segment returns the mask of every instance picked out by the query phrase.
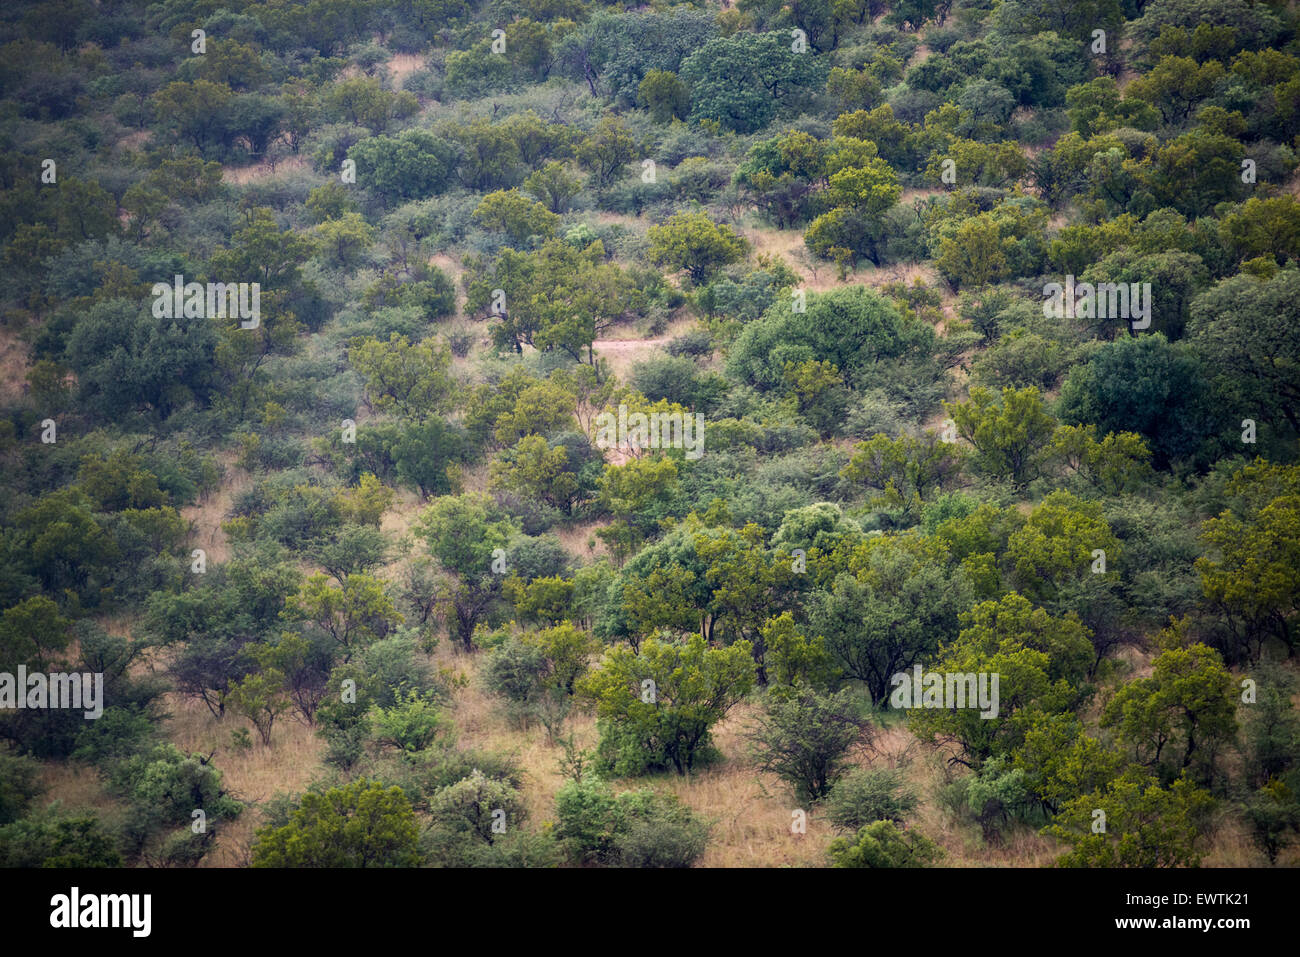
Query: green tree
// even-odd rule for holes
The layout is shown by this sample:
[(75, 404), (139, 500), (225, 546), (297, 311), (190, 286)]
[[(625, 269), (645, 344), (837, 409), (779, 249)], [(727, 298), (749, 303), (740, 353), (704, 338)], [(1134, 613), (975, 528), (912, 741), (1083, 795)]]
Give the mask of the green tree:
[(1121, 687), (1106, 705), (1102, 717), (1102, 727), (1115, 727), (1120, 738), (1131, 746), (1136, 760), (1159, 770), (1163, 760), (1172, 757), (1171, 767), (1180, 772), (1188, 768), (1201, 751), (1213, 752), (1236, 735), (1236, 685), (1217, 652), (1201, 643), (1184, 648), (1168, 648), (1154, 659), (1151, 676), (1130, 682)]
[(1239, 261), (1270, 256), (1281, 266), (1289, 259), (1300, 258), (1300, 204), (1290, 195), (1268, 198), (1251, 197), (1241, 207), (1223, 216), (1220, 226), (1220, 234)]
[(638, 654), (622, 646), (610, 647), (599, 665), (578, 683), (578, 694), (594, 702), (602, 731), (600, 755), (616, 774), (627, 775), (671, 767), (683, 775), (693, 770), (698, 760), (711, 750), (710, 731), (752, 687), (755, 668), (749, 643), (742, 640), (726, 648), (709, 648), (699, 635), (673, 643), (650, 639), (643, 643)]
[[(1116, 574), (1113, 570), (1103, 573), (1099, 569), (1119, 563), (1122, 546), (1105, 520), (1100, 502), (1084, 502), (1062, 489), (1048, 495), (1030, 514), (1024, 524), (1009, 536), (1005, 556), (1012, 569), (1011, 580), (1020, 593), (1036, 601), (1049, 602), (1055, 599), (1060, 588), (1087, 575)], [(1095, 555), (1099, 549), (1105, 556)]]
[(879, 537), (860, 547), (853, 559), (853, 573), (842, 572), (812, 597), (809, 607), (809, 633), (821, 636), (828, 653), (847, 676), (863, 681), (874, 704), (888, 699), (894, 676), (935, 653), (944, 642), (957, 637), (960, 616), (974, 600), (965, 576), (947, 569), (925, 547), (902, 537)]
[(474, 628), (499, 595), (506, 574), (505, 549), (516, 529), (510, 522), (500, 517), (486, 496), (479, 494), (441, 497), (421, 512), (416, 524), (416, 533), (425, 543), (430, 554), (453, 580), (446, 598), (455, 619), (453, 631), (466, 652), (474, 650)]
[(517, 190), (497, 190), (485, 196), (473, 214), (474, 221), (485, 229), (504, 232), (509, 240), (516, 244), (522, 244), (535, 235), (545, 239), (552, 237), (559, 222), (559, 217), (539, 203), (531, 201)]
[(327, 220), (316, 226), (314, 232), (334, 263), (345, 269), (354, 269), (360, 264), (361, 258), (372, 245), (374, 237), (374, 230), (358, 213), (350, 212), (343, 214), (340, 218)]
[(770, 695), (764, 716), (759, 717), (751, 738), (757, 768), (774, 773), (791, 785), (798, 801), (815, 802), (827, 796), (843, 775), (845, 760), (850, 750), (863, 738), (869, 727), (857, 714), (851, 690), (846, 689), (832, 695), (823, 695), (806, 688), (789, 695)]
[(700, 284), (706, 281), (722, 267), (738, 261), (745, 255), (748, 246), (745, 240), (729, 226), (715, 224), (705, 213), (677, 213), (662, 226), (652, 226), (647, 233), (650, 243), (649, 258), (651, 262), (677, 270), (686, 270), (693, 282)]
[(666, 124), (675, 119), (685, 119), (690, 111), (690, 96), (687, 87), (673, 71), (650, 69), (645, 75), (638, 87), (638, 104), (649, 111), (655, 123)]
[(573, 198), (581, 191), (581, 180), (569, 172), (567, 165), (557, 160), (552, 160), (534, 171), (523, 181), (523, 188), (541, 202), (553, 213), (562, 214), (569, 212)]
[(858, 256), (867, 256), (877, 266), (881, 260), (880, 252), (886, 229), (885, 216), (897, 202), (902, 192), (895, 172), (884, 160), (872, 157), (857, 165), (846, 166), (831, 173), (827, 188), (819, 199), (832, 208), (811, 223), (805, 233), (805, 243), (814, 253), (825, 258), (836, 256), (837, 250), (848, 249), (854, 262)]
[(299, 593), (286, 605), (286, 617), (296, 617), (312, 624), (330, 637), (345, 662), (373, 642), (383, 637), (403, 619), (381, 581), (367, 574), (357, 573), (348, 576), (340, 586), (332, 586), (327, 576), (320, 574), (311, 575), (303, 584)]
[(411, 804), (399, 787), (384, 788), (381, 784), (363, 778), (343, 786), (327, 790), (322, 794), (306, 792), (284, 826), (263, 828), (256, 834), (252, 850), (254, 867), (374, 867), (415, 866), (420, 862), (419, 831)]
[(1202, 539), (1213, 551), (1195, 561), (1206, 598), (1222, 612), (1233, 639), (1232, 656), (1256, 658), (1267, 637), (1278, 637), (1291, 654), (1298, 642), (1294, 622), (1300, 590), (1300, 488), (1295, 466), (1271, 466), (1259, 460), (1232, 475), (1228, 488), (1246, 499), (1240, 515), (1228, 510), (1202, 524)]
[(593, 132), (577, 145), (575, 153), (578, 160), (591, 174), (597, 190), (605, 190), (621, 175), (623, 170), (637, 155), (637, 147), (623, 120), (612, 117), (603, 117)]
[(1293, 436), (1300, 433), (1300, 343), (1287, 331), (1294, 328), (1300, 306), (1300, 271), (1288, 268), (1265, 280), (1243, 273), (1221, 282), (1194, 300), (1188, 331), (1191, 341), (1228, 394), (1264, 420), (1285, 420)]
[(976, 465), (995, 476), (1007, 478), (1019, 486), (1027, 484), (1041, 469), (1044, 447), (1054, 432), (1056, 422), (1046, 410), (1039, 390), (1031, 386), (1023, 389), (1003, 388), (1000, 400), (990, 391), (981, 387), (971, 388), (969, 401), (962, 403), (944, 403), (944, 408), (952, 418), (960, 434), (974, 446)]
[(829, 65), (807, 52), (794, 53), (788, 32), (776, 31), (762, 34), (743, 32), (712, 39), (698, 47), (682, 62), (678, 74), (690, 90), (693, 119), (713, 120), (725, 128), (743, 134), (755, 132), (771, 122), (779, 106), (822, 89), (826, 81)]
[[(1099, 792), (1082, 795), (1066, 803), (1047, 831), (1073, 847), (1056, 862), (1061, 867), (1195, 867), (1202, 855), (1197, 846), (1204, 831), (1205, 820), (1214, 803), (1210, 795), (1181, 778), (1166, 789), (1137, 768), (1131, 768)], [(1096, 831), (1097, 809), (1105, 813), (1105, 831)]]
[(398, 200), (422, 199), (442, 192), (449, 184), (457, 163), (457, 149), (452, 143), (425, 130), (408, 130), (395, 136), (377, 136), (364, 139), (349, 148), (348, 156), (356, 162), (358, 183), (377, 194), (390, 204)]
[(827, 817), (834, 826), (840, 829), (855, 832), (877, 821), (891, 821), (900, 825), (917, 807), (919, 801), (915, 792), (907, 783), (900, 769), (859, 767), (847, 772), (834, 786), (826, 802)]
[[(153, 866), (194, 866), (212, 849), (222, 825), (242, 813), (244, 806), (230, 796), (223, 785), (221, 772), (211, 763), (211, 756), (186, 755), (169, 743), (127, 759), (113, 768), (110, 775), (110, 786), (129, 803), (123, 843), (129, 855)], [(196, 834), (192, 827), (194, 810), (204, 811), (205, 829)]]
[(1173, 461), (1197, 455), (1214, 429), (1209, 383), (1195, 354), (1187, 344), (1171, 344), (1162, 333), (1136, 337), (1124, 336), (1097, 349), (1087, 362), (1072, 368), (1063, 385), (1057, 410), (1063, 422), (1072, 425), (1095, 424), (1098, 434), (1132, 432), (1146, 440), (1152, 452), (1153, 466), (1167, 469)]
[(249, 674), (232, 686), (226, 700), (231, 709), (248, 719), (257, 730), (264, 746), (270, 747), (274, 721), (289, 708), (290, 702), (285, 690), (286, 676), (277, 669), (269, 668), (254, 674)]
[(926, 431), (921, 438), (904, 435), (894, 439), (882, 433), (856, 445), (848, 463), (840, 472), (841, 478), (862, 484), (878, 493), (869, 504), (902, 510), (904, 518), (919, 519), (923, 501), (953, 485), (960, 476), (962, 454), (954, 444), (942, 442), (934, 432)]
[(372, 406), (380, 411), (395, 410), (401, 415), (422, 424), (428, 416), (448, 411), (456, 388), (450, 374), (451, 354), (445, 342), (433, 337), (412, 345), (405, 336), (393, 333), (386, 343), (370, 337), (354, 341), (348, 351), (349, 361), (365, 381), (368, 399)]

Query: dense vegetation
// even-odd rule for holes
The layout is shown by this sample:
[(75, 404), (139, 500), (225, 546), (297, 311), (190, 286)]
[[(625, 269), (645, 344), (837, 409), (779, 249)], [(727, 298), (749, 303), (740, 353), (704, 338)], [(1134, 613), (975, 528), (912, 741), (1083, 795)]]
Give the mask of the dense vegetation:
[[(739, 863), (886, 867), (976, 863), (1135, 867), (1295, 863), (1300, 816), (1300, 742), (1295, 655), (1300, 636), (1300, 39), (1293, 5), (1248, 0), (740, 0), (629, 8), (596, 0), (41, 0), (0, 10), (0, 460), (0, 671), (102, 673), (103, 716), (56, 708), (0, 711), (0, 865), (672, 866)], [(897, 676), (924, 671), (999, 676), (998, 712), (891, 704)], [(172, 299), (172, 283), (258, 283), (260, 312), (250, 315)], [(673, 442), (627, 441), (626, 425), (654, 412), (677, 423)]]

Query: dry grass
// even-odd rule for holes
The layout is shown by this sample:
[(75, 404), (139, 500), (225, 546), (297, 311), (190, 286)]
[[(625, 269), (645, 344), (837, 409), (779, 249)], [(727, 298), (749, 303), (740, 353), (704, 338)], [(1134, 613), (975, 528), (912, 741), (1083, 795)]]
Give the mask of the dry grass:
[(669, 336), (641, 340), (621, 339), (610, 339), (596, 340), (593, 344), (595, 354), (608, 362), (611, 370), (621, 379), (625, 381), (632, 367), (663, 347), (669, 340)]
[(62, 812), (72, 814), (84, 811), (92, 811), (101, 816), (109, 817), (117, 810), (114, 800), (105, 790), (100, 776), (93, 768), (73, 762), (58, 760), (43, 762), (40, 782), (46, 790), (37, 803), (42, 807), (56, 801), (60, 802)]
[[(601, 555), (609, 554), (604, 542), (595, 536), (595, 530), (603, 526), (599, 520), (554, 527), (553, 532), (568, 552), (577, 559), (588, 564)], [(607, 461), (610, 453), (618, 450), (607, 450)], [(594, 540), (594, 546), (588, 543)]]
[[(169, 694), (165, 701), (171, 716), (166, 725), (167, 736), (183, 751), (213, 755), (212, 762), (222, 773), (224, 787), (237, 799), (249, 805), (236, 821), (222, 827), (214, 850), (205, 858), (203, 867), (239, 866), (245, 863), (248, 844), (262, 817), (257, 806), (279, 792), (297, 793), (305, 790), (320, 769), (320, 757), (325, 745), (310, 727), (287, 715), (278, 719), (273, 730), (271, 747), (263, 746), (256, 731), (249, 722), (230, 712), (219, 722), (198, 699)], [(250, 749), (238, 751), (231, 745), (231, 733), (242, 726), (255, 741)]]
[[(717, 728), (714, 739), (726, 757), (719, 765), (683, 778), (670, 774), (643, 781), (623, 781), (615, 786), (620, 790), (649, 786), (661, 791), (671, 791), (714, 825), (710, 843), (698, 866), (813, 866), (823, 863), (824, 847), (830, 836), (828, 825), (809, 814), (806, 835), (791, 835), (793, 803), (775, 777), (756, 773), (741, 759), (744, 749), (741, 733), (748, 711), (743, 706)], [(554, 820), (555, 796), (567, 779), (560, 769), (563, 747), (548, 741), (545, 729), (537, 725), (519, 729), (508, 722), (497, 702), (478, 685), (478, 659), (457, 654), (444, 644), (436, 655), (439, 665), (461, 671), (469, 680), (468, 686), (456, 691), (451, 708), (462, 746), (511, 754), (525, 773), (525, 801), (532, 827)], [(572, 734), (578, 747), (592, 749), (598, 740), (593, 716), (576, 712), (567, 722), (563, 734)]]
[(288, 172), (308, 169), (307, 157), (299, 155), (287, 157), (277, 162), (274, 171), (266, 161), (240, 167), (225, 166), (223, 170), (223, 180), (236, 185), (243, 185), (275, 175), (282, 175)]
[(401, 89), (407, 76), (424, 68), (427, 62), (425, 57), (417, 54), (399, 54), (394, 55), (386, 64), (387, 71), (395, 89)]
[(179, 511), (182, 517), (191, 523), (193, 530), (191, 540), (194, 546), (205, 550), (208, 562), (221, 563), (228, 560), (230, 553), (229, 544), (221, 524), (229, 514), (234, 496), (250, 488), (254, 479), (247, 471), (234, 467), (234, 461), (238, 454), (232, 451), (220, 454), (219, 458), (226, 471), (225, 478), (218, 490), (197, 504), (184, 507)]
[[(746, 732), (756, 713), (756, 705), (741, 703), (714, 731), (714, 740), (723, 757), (719, 763), (684, 777), (671, 774), (615, 783), (619, 790), (646, 786), (673, 793), (712, 824), (710, 843), (698, 867), (801, 867), (826, 865), (826, 848), (836, 832), (816, 809), (806, 809), (806, 834), (792, 834), (793, 813), (800, 809), (787, 786), (773, 775), (756, 771), (749, 760)], [(940, 787), (949, 780), (942, 756), (922, 745), (900, 725), (880, 732), (858, 763), (882, 767), (901, 767), (922, 801), (911, 823), (945, 849), (945, 866), (1048, 866), (1061, 851), (1057, 843), (1029, 828), (1013, 829), (1001, 844), (985, 846), (977, 829), (954, 825), (937, 800)], [(479, 659), (458, 654), (445, 643), (435, 655), (438, 664), (465, 675), (469, 685), (456, 691), (450, 708), (461, 746), (511, 754), (525, 773), (525, 801), (532, 827), (554, 821), (554, 797), (567, 779), (559, 767), (564, 748), (548, 740), (542, 726), (514, 727), (495, 700), (478, 685)], [(574, 713), (561, 733), (572, 734), (578, 747), (592, 749), (598, 741), (594, 720), (590, 714)]]
[(30, 351), (30, 347), (15, 334), (14, 330), (6, 326), (0, 326), (0, 400), (12, 403), (17, 403), (28, 390), (26, 379)]

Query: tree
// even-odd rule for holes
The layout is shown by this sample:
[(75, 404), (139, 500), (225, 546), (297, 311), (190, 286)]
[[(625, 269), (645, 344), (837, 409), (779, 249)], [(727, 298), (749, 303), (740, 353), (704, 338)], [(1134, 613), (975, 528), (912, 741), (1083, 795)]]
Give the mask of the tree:
[(835, 838), (827, 849), (834, 868), (870, 868), (929, 867), (941, 859), (943, 853), (939, 846), (917, 831), (903, 828), (891, 821), (882, 820), (863, 827), (854, 838)]
[(961, 435), (975, 447), (975, 464), (994, 475), (1007, 478), (1019, 486), (1025, 486), (1041, 469), (1043, 448), (1052, 436), (1057, 423), (1045, 409), (1039, 389), (1032, 386), (1023, 389), (1003, 388), (1000, 402), (991, 391), (980, 387), (971, 388), (969, 401), (962, 403), (942, 403)]
[(982, 215), (961, 221), (951, 232), (938, 236), (938, 254), (935, 258), (936, 268), (955, 285), (975, 287), (1001, 281), (1012, 275), (1012, 267), (1008, 260), (1002, 228), (994, 218)]
[(93, 815), (60, 819), (29, 817), (0, 827), (0, 865), (8, 868), (31, 867), (89, 868), (111, 867), (120, 868), (124, 863), (116, 841)]
[(1089, 575), (1101, 574), (1094, 566), (1097, 559), (1096, 550), (1102, 550), (1107, 565), (1118, 564), (1122, 546), (1104, 519), (1100, 502), (1084, 502), (1064, 490), (1056, 490), (1031, 512), (1025, 523), (1009, 536), (1005, 557), (1012, 567), (1012, 581), (1020, 593), (1031, 599), (1045, 603), (1053, 601), (1063, 585)]
[(724, 266), (739, 261), (746, 253), (748, 246), (744, 239), (729, 226), (715, 224), (705, 213), (677, 213), (663, 225), (651, 227), (648, 232), (650, 243), (649, 257), (651, 262), (676, 270), (685, 269), (694, 283), (702, 284)]
[(141, 412), (163, 419), (190, 403), (207, 404), (215, 384), (217, 336), (210, 318), (157, 318), (150, 310), (125, 300), (112, 300), (91, 305), (68, 338), (64, 361), (76, 375), (80, 400), (103, 416), (117, 418)]
[[(276, 643), (249, 647), (249, 653), (256, 661), (262, 675), (278, 673), (281, 677), (279, 692), (270, 682), (248, 685), (246, 681), (257, 676), (251, 674), (245, 677), (244, 700), (238, 703), (252, 705), (258, 697), (264, 697), (273, 708), (278, 706), (277, 695), (282, 690), (307, 724), (313, 727), (317, 709), (327, 693), (328, 679), (335, 660), (333, 650), (327, 641), (312, 640), (305, 636), (285, 631)], [(232, 702), (233, 706), (247, 714), (248, 709), (242, 708)], [(273, 720), (277, 712), (264, 712)]]
[(287, 823), (279, 827), (267, 826), (256, 833), (252, 850), (254, 867), (387, 867), (414, 866), (420, 862), (419, 831), (411, 804), (401, 789), (394, 786), (386, 789), (380, 784), (363, 778), (344, 786), (327, 790), (322, 794), (307, 792), (290, 815)]
[(1114, 727), (1122, 740), (1131, 745), (1136, 760), (1159, 771), (1165, 757), (1174, 757), (1172, 767), (1180, 772), (1190, 767), (1199, 751), (1208, 750), (1212, 756), (1215, 749), (1235, 737), (1237, 726), (1235, 718), (1237, 690), (1235, 681), (1213, 649), (1198, 643), (1185, 648), (1168, 648), (1153, 660), (1153, 675), (1124, 684), (1106, 705), (1102, 715), (1102, 727)]
[(1129, 85), (1125, 92), (1126, 96), (1149, 102), (1158, 109), (1165, 124), (1178, 125), (1185, 121), (1196, 103), (1212, 94), (1225, 73), (1224, 66), (1215, 59), (1201, 65), (1189, 57), (1163, 56), (1146, 72)]
[(590, 171), (597, 190), (605, 190), (620, 176), (625, 166), (637, 156), (636, 144), (623, 121), (613, 117), (603, 117), (593, 132), (577, 145), (575, 152), (579, 162)]
[(354, 269), (360, 264), (361, 258), (373, 243), (374, 230), (357, 212), (346, 212), (340, 218), (326, 220), (315, 227), (315, 234), (335, 264), (344, 269)]
[(1100, 434), (1130, 432), (1142, 436), (1151, 448), (1153, 463), (1157, 468), (1168, 468), (1173, 461), (1195, 456), (1214, 431), (1208, 384), (1201, 365), (1190, 346), (1169, 343), (1162, 333), (1134, 337), (1122, 337), (1097, 349), (1086, 363), (1072, 369), (1063, 385), (1058, 409), (1062, 422), (1073, 425), (1094, 424)]
[[(1028, 171), (1028, 161), (1015, 143), (987, 143), (966, 139), (955, 139), (940, 151), (933, 153), (925, 169), (926, 176), (933, 182), (942, 184), (945, 161), (951, 161), (955, 180), (964, 186), (981, 186), (1009, 188), (1024, 178)], [(985, 115), (982, 109), (976, 115)]]
[(539, 203), (529, 200), (516, 189), (496, 191), (485, 196), (473, 214), (474, 222), (486, 229), (503, 232), (513, 244), (523, 244), (535, 236), (545, 239), (552, 237), (560, 218)]
[(905, 819), (918, 806), (918, 798), (914, 790), (908, 785), (899, 769), (859, 767), (847, 772), (834, 786), (826, 803), (827, 816), (831, 823), (839, 829), (855, 832), (877, 821), (891, 821), (902, 826)]
[(1081, 700), (1080, 683), (1093, 659), (1086, 629), (1072, 616), (1056, 619), (1013, 592), (997, 601), (984, 601), (963, 616), (963, 628), (957, 639), (946, 646), (931, 670), (943, 674), (978, 674), (999, 675), (998, 715), (983, 716), (979, 708), (920, 708), (909, 712), (909, 728), (923, 739), (948, 741), (959, 745), (962, 753), (949, 760), (979, 769), (988, 759), (1014, 753), (1038, 715), (1068, 710)]
[(1220, 233), (1239, 261), (1270, 256), (1281, 266), (1289, 259), (1300, 258), (1300, 204), (1290, 195), (1268, 198), (1251, 197), (1239, 208), (1225, 215), (1220, 222)]
[[(596, 363), (592, 343), (623, 313), (637, 304), (640, 296), (630, 276), (616, 264), (605, 261), (604, 247), (598, 240), (583, 249), (554, 238), (532, 253), (505, 248), (492, 268), (470, 283), (466, 307), (471, 310), (484, 310), (491, 306), (497, 318), (491, 330), (496, 343), (522, 354), (525, 343), (541, 350), (560, 350), (581, 361), (585, 349), (589, 364)], [(498, 289), (504, 293), (504, 311), (496, 298)]]
[[(1066, 803), (1047, 831), (1073, 847), (1056, 862), (1061, 867), (1196, 867), (1202, 855), (1197, 846), (1204, 831), (1204, 823), (1214, 803), (1210, 795), (1181, 778), (1165, 789), (1135, 766), (1096, 793), (1081, 795)], [(1098, 820), (1096, 809), (1105, 812), (1105, 831), (1097, 832), (1093, 825)]]
[(666, 124), (675, 119), (685, 119), (690, 111), (690, 95), (686, 86), (675, 73), (666, 70), (650, 69), (645, 75), (638, 87), (638, 104), (644, 108), (648, 109), (654, 122), (660, 124)]
[(660, 794), (649, 788), (614, 794), (609, 785), (588, 776), (565, 783), (556, 796), (557, 834), (572, 862), (631, 867), (688, 867), (706, 850), (709, 828), (672, 794)]
[(435, 825), (459, 832), (490, 845), (495, 842), (498, 826), (518, 828), (527, 812), (518, 790), (507, 781), (489, 777), (477, 768), (469, 776), (438, 791), (431, 800), (431, 813)]
[(778, 228), (786, 228), (803, 219), (809, 211), (815, 187), (824, 179), (827, 144), (804, 131), (790, 130), (783, 134), (756, 143), (735, 172), (735, 182), (751, 191), (759, 206), (773, 218)]
[(518, 143), (503, 124), (492, 123), (483, 117), (464, 125), (449, 126), (442, 132), (459, 147), (460, 156), (455, 166), (455, 175), (462, 186), (475, 191), (484, 192), (516, 185), (522, 173), (521, 166), (522, 162)]
[(422, 199), (442, 192), (449, 184), (458, 159), (456, 145), (426, 130), (413, 129), (392, 137), (378, 136), (364, 139), (349, 148), (348, 157), (356, 161), (358, 182), (381, 197), (390, 205), (397, 200)]
[(303, 584), (299, 594), (286, 606), (287, 617), (295, 616), (312, 624), (330, 637), (345, 663), (374, 641), (384, 638), (403, 619), (381, 581), (367, 574), (357, 573), (348, 576), (341, 586), (332, 586), (324, 574), (311, 575)]
[[(4, 610), (0, 615), (0, 660), (14, 666), (22, 664), (36, 671), (45, 671), (59, 659), (59, 654), (66, 649), (71, 636), (72, 621), (62, 616), (56, 603), (43, 595), (34, 595)], [(20, 689), (20, 694), (25, 694), (25, 689)]]
[(710, 731), (752, 687), (755, 668), (749, 643), (742, 640), (724, 649), (710, 648), (698, 634), (674, 643), (648, 638), (637, 653), (620, 645), (609, 648), (599, 665), (578, 683), (578, 694), (594, 703), (601, 728), (600, 757), (616, 774), (627, 775), (671, 767), (681, 774), (688, 774), (711, 747)]
[(491, 463), (491, 472), (494, 485), (555, 507), (566, 515), (572, 515), (576, 507), (592, 493), (595, 482), (596, 455), (573, 455), (574, 450), (560, 442), (550, 442), (542, 436), (534, 434), (524, 437), (511, 449), (507, 450)]
[(1110, 76), (1099, 76), (1086, 83), (1071, 87), (1066, 94), (1067, 111), (1074, 131), (1086, 139), (1121, 127), (1143, 130), (1154, 129), (1158, 120), (1155, 109), (1147, 103), (1121, 94), (1115, 79)]
[(474, 628), (499, 595), (506, 571), (504, 560), (505, 549), (515, 529), (511, 523), (499, 517), (496, 509), (484, 494), (440, 497), (421, 513), (416, 525), (417, 535), (424, 540), (430, 554), (453, 580), (447, 601), (455, 617), (453, 631), (466, 652), (474, 650)]
[(1119, 752), (1086, 734), (1081, 720), (1071, 711), (1055, 714), (1039, 714), (1032, 717), (1022, 745), (1012, 756), (1015, 767), (1026, 772), (1026, 785), (1053, 815), (1069, 800), (1100, 790), (1120, 773), (1126, 762)]
[(1293, 435), (1300, 434), (1300, 344), (1290, 332), (1300, 317), (1300, 271), (1286, 268), (1267, 280), (1242, 273), (1221, 282), (1194, 300), (1188, 331), (1191, 341), (1227, 394), (1264, 420), (1285, 420)]
[(759, 718), (751, 737), (755, 759), (760, 770), (774, 773), (791, 785), (799, 802), (815, 802), (827, 796), (843, 775), (845, 758), (852, 747), (860, 741), (869, 726), (857, 716), (851, 691), (847, 689), (832, 695), (820, 695), (815, 691), (806, 688), (789, 695), (770, 695), (765, 715)]
[(464, 460), (467, 453), (465, 436), (461, 430), (441, 418), (433, 417), (418, 423), (412, 423), (403, 428), (391, 450), (396, 473), (399, 480), (418, 489), (422, 498), (427, 499), (432, 495), (444, 495), (452, 491), (449, 467)]
[(322, 97), (322, 107), (330, 116), (340, 118), (358, 126), (364, 126), (376, 133), (382, 133), (393, 120), (408, 116), (418, 111), (420, 103), (412, 93), (405, 91), (392, 91), (383, 89), (378, 79), (373, 77), (358, 76), (338, 81), (327, 87)]
[(779, 105), (824, 88), (829, 65), (807, 52), (793, 52), (788, 32), (759, 33), (742, 32), (712, 39), (696, 48), (682, 63), (678, 73), (690, 90), (693, 119), (713, 120), (725, 128), (744, 134), (756, 132), (772, 121)]
[(1293, 655), (1297, 642), (1294, 618), (1300, 607), (1297, 600), (1300, 595), (1300, 486), (1294, 466), (1271, 466), (1259, 460), (1233, 474), (1227, 488), (1246, 499), (1240, 514), (1228, 510), (1202, 524), (1202, 539), (1214, 551), (1196, 560), (1205, 596), (1222, 612), (1235, 642), (1228, 650), (1232, 657), (1256, 658), (1266, 637), (1277, 637)]
[(552, 213), (563, 214), (569, 211), (573, 198), (581, 191), (581, 182), (578, 177), (568, 172), (567, 166), (561, 162), (552, 160), (534, 171), (523, 181), (523, 188), (546, 206)]
[(780, 297), (760, 319), (747, 323), (728, 352), (726, 370), (731, 377), (764, 390), (784, 386), (786, 363), (812, 360), (829, 361), (841, 371), (850, 385), (859, 386), (874, 378), (871, 372), (893, 364), (916, 363), (924, 370), (931, 359), (936, 343), (935, 331), (928, 324), (906, 320), (891, 302), (875, 291), (859, 285), (807, 296), (805, 312), (794, 312), (793, 296)]
[(942, 442), (934, 432), (927, 430), (921, 438), (904, 435), (894, 440), (882, 433), (856, 445), (848, 463), (840, 472), (841, 478), (861, 483), (879, 493), (869, 504), (901, 509), (905, 518), (919, 519), (923, 500), (951, 486), (960, 475), (962, 456), (955, 444)]
[(892, 678), (935, 653), (944, 642), (958, 636), (959, 617), (974, 599), (964, 575), (945, 569), (942, 563), (912, 541), (901, 537), (880, 537), (860, 546), (853, 558), (854, 572), (840, 572), (823, 591), (815, 593), (809, 605), (809, 633), (823, 637), (826, 650), (847, 676), (863, 681), (874, 704), (887, 700)]
[(1234, 137), (1197, 128), (1163, 145), (1155, 155), (1151, 184), (1157, 200), (1190, 217), (1207, 215), (1217, 203), (1239, 199), (1243, 190), (1241, 178), (1241, 161), (1245, 154), (1245, 147)]
[(446, 343), (432, 336), (417, 344), (410, 343), (405, 336), (393, 333), (386, 343), (371, 337), (353, 341), (348, 352), (349, 361), (365, 381), (368, 399), (374, 408), (383, 411), (394, 409), (403, 416), (422, 424), (428, 416), (448, 411), (454, 394), (454, 384), (450, 375), (451, 355)]
[(850, 250), (852, 261), (864, 254), (876, 265), (880, 265), (880, 248), (885, 232), (885, 214), (897, 203), (902, 191), (895, 172), (882, 158), (870, 157), (860, 165), (845, 166), (831, 173), (827, 188), (819, 199), (832, 208), (811, 223), (805, 233), (805, 242), (814, 253), (825, 258), (832, 258), (840, 248)]
[(289, 701), (284, 691), (285, 675), (277, 669), (269, 668), (254, 674), (249, 674), (232, 686), (226, 698), (227, 704), (236, 712), (247, 718), (257, 730), (264, 746), (269, 748), (275, 719), (289, 708)]
[(390, 707), (376, 706), (371, 713), (371, 728), (375, 741), (382, 745), (394, 747), (401, 755), (410, 756), (429, 748), (441, 739), (445, 740), (448, 733), (447, 723), (439, 712), (432, 692), (422, 693), (414, 689), (402, 690), (395, 691), (395, 701)]
[[(169, 743), (127, 759), (114, 767), (110, 775), (110, 786), (129, 804), (124, 837), (129, 855), (154, 866), (195, 866), (214, 845), (222, 823), (234, 820), (243, 810), (243, 805), (231, 798), (223, 786), (221, 773), (210, 761), (212, 756), (186, 755)], [(192, 829), (192, 812), (197, 809), (204, 811), (207, 827), (197, 834)]]
[(233, 94), (229, 86), (203, 79), (194, 82), (174, 81), (158, 90), (151, 99), (155, 119), (167, 129), (172, 130), (178, 138), (188, 140), (203, 154), (216, 147), (225, 146), (228, 139), (227, 125)]

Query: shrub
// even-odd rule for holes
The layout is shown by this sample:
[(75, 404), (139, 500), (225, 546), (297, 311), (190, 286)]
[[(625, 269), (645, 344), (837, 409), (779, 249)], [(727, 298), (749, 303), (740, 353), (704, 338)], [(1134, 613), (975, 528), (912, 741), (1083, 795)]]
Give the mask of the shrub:
[(929, 867), (940, 859), (943, 850), (919, 832), (901, 828), (891, 821), (882, 820), (862, 828), (854, 839), (836, 838), (829, 846), (829, 855), (833, 866), (839, 868), (900, 868)]
[(892, 821), (900, 824), (916, 808), (918, 801), (916, 794), (905, 782), (900, 770), (861, 768), (846, 774), (831, 791), (827, 801), (826, 809), (828, 818), (835, 827), (854, 832), (876, 821)]

